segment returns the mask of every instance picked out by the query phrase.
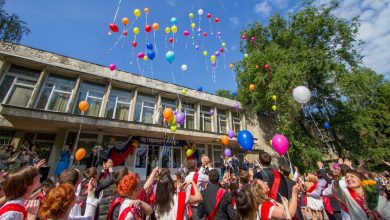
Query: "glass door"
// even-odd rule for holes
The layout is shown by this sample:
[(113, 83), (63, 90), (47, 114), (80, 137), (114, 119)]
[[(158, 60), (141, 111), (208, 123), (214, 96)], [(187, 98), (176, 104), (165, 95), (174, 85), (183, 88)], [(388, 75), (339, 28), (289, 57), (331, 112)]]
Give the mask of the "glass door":
[(139, 148), (137, 148), (136, 153), (134, 169), (135, 172), (138, 173), (141, 179), (144, 180), (146, 179), (147, 171), (147, 166), (148, 150), (148, 146), (146, 145), (141, 144)]
[(148, 153), (147, 171), (147, 176), (149, 176), (153, 169), (157, 166), (158, 166), (159, 155), (160, 151), (160, 146), (149, 146)]

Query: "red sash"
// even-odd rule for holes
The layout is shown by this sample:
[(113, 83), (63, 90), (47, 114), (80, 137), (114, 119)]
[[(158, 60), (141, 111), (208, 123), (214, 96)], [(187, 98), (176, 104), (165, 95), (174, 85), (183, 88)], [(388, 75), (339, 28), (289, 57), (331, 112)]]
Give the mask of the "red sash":
[(269, 196), (270, 198), (276, 200), (280, 184), (281, 178), (280, 173), (273, 169), (274, 177), (274, 179), (271, 190), (270, 189)]
[(217, 212), (219, 207), (220, 202), (222, 199), (226, 191), (225, 189), (219, 188), (216, 195), (216, 203), (212, 212), (207, 216), (206, 215), (206, 220), (213, 220), (216, 215)]
[[(317, 186), (317, 182), (316, 182), (306, 191), (309, 193), (313, 192), (313, 190), (314, 192)], [(305, 207), (307, 204), (307, 195), (305, 195), (304, 200)]]
[(11, 211), (19, 212), (23, 214), (23, 219), (26, 220), (27, 218), (27, 212), (25, 208), (21, 205), (13, 203), (9, 203), (11, 204), (4, 205), (4, 206), (0, 208), (0, 217), (4, 214)]
[(274, 206), (274, 203), (273, 203), (269, 201), (265, 201), (261, 206), (260, 215), (261, 219), (264, 220), (268, 220), (269, 218), (270, 208)]
[[(199, 174), (197, 171), (195, 174), (194, 172), (193, 179), (194, 183), (197, 184), (198, 180)], [(190, 195), (194, 195), (195, 193), (193, 186), (191, 186), (191, 191)]]
[(351, 196), (359, 206), (366, 214), (369, 219), (384, 219), (374, 210), (370, 210), (367, 205), (363, 198), (358, 195), (355, 191), (349, 188), (347, 188)]
[(111, 220), (113, 213), (114, 209), (119, 205), (121, 205), (124, 200), (124, 198), (122, 197), (118, 197), (114, 199), (111, 204), (109, 208), (108, 214), (107, 216), (107, 220)]
[(185, 207), (186, 193), (184, 192), (179, 192), (177, 193), (178, 197), (178, 203), (177, 216), (176, 220), (184, 220), (184, 213)]
[(126, 207), (122, 212), (123, 213), (120, 213), (118, 220), (125, 220), (128, 214), (131, 213), (133, 216), (135, 220), (141, 220), (143, 219), (141, 215), (140, 217), (135, 210), (133, 206), (128, 206), (130, 207)]

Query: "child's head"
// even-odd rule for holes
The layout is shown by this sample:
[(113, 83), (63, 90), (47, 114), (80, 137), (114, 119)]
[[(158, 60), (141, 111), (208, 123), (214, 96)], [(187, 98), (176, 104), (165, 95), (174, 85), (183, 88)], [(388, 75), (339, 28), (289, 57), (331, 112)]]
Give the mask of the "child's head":
[(54, 184), (53, 180), (49, 179), (47, 179), (41, 184), (42, 186), (42, 191), (47, 195), (54, 186)]

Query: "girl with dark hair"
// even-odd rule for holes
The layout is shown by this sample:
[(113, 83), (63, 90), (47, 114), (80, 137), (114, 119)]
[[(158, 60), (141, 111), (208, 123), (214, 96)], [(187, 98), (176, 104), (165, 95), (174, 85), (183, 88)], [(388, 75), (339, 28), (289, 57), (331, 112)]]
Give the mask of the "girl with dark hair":
[[(154, 204), (154, 208), (157, 219), (164, 220), (170, 220), (175, 219), (180, 220), (187, 219), (185, 212), (185, 208), (187, 204), (193, 204), (198, 203), (202, 201), (202, 197), (196, 184), (192, 181), (187, 181), (182, 186), (176, 187), (174, 182), (170, 174), (170, 170), (166, 168), (162, 168), (160, 172), (158, 177), (155, 194), (156, 200)], [(182, 191), (181, 189), (185, 189), (190, 183), (195, 191), (194, 195), (189, 195), (189, 192)]]
[(239, 191), (236, 196), (236, 204), (237, 216), (237, 220), (253, 220), (257, 218), (256, 207), (254, 202), (252, 193), (247, 189), (245, 190)]
[(353, 170), (346, 171), (345, 180), (348, 187), (340, 187), (339, 181), (334, 181), (333, 186), (332, 192), (347, 206), (351, 219), (363, 220), (370, 219), (390, 219), (390, 202), (385, 199), (384, 197), (379, 195), (377, 184), (374, 180), (370, 180), (366, 179), (364, 175), (357, 171)]

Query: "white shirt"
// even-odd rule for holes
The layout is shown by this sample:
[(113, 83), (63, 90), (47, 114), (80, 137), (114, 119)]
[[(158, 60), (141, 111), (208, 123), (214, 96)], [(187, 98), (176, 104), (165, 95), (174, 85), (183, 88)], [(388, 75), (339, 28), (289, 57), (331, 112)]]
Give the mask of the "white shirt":
[[(132, 200), (128, 198), (126, 198), (122, 203), (120, 207), (120, 209), (118, 219), (119, 217), (122, 213), (124, 210), (125, 209), (131, 205), (133, 201), (134, 200)], [(129, 211), (125, 218), (125, 220), (131, 220), (135, 219), (132, 213), (130, 212)]]
[[(200, 190), (203, 189), (202, 186), (202, 185), (206, 185), (209, 181), (209, 177), (206, 175), (199, 172), (198, 178), (197, 185)], [(192, 181), (193, 179), (193, 175), (194, 177), (195, 172), (191, 172), (186, 176), (185, 180), (188, 181)], [(190, 190), (191, 186), (190, 184), (189, 187), (187, 189), (189, 188)]]
[[(15, 211), (9, 211), (0, 216), (0, 220), (23, 220), (24, 218), (23, 213)], [(5, 203), (4, 206), (8, 204), (17, 204), (22, 206), (25, 207), (24, 202), (26, 201), (22, 198), (18, 198), (20, 199), (11, 200)]]
[(76, 203), (72, 209), (71, 211), (68, 219), (71, 220), (92, 220), (94, 219), (96, 207), (98, 206), (99, 200), (99, 199), (88, 197), (87, 196), (86, 204), (86, 208), (84, 214), (85, 215), (81, 215), (81, 209), (80, 205), (76, 202)]
[[(159, 216), (158, 211), (159, 210), (155, 208), (155, 215), (157, 219), (162, 220), (172, 220), (176, 219), (177, 215), (178, 205), (178, 197), (177, 193), (175, 193), (173, 199), (173, 204), (170, 211), (163, 214), (164, 215)], [(189, 193), (187, 191), (186, 193), (185, 204), (189, 203), (188, 202), (189, 197)], [(188, 219), (187, 218), (186, 213), (184, 216), (184, 220)], [(185, 208), (186, 210), (186, 207)]]

